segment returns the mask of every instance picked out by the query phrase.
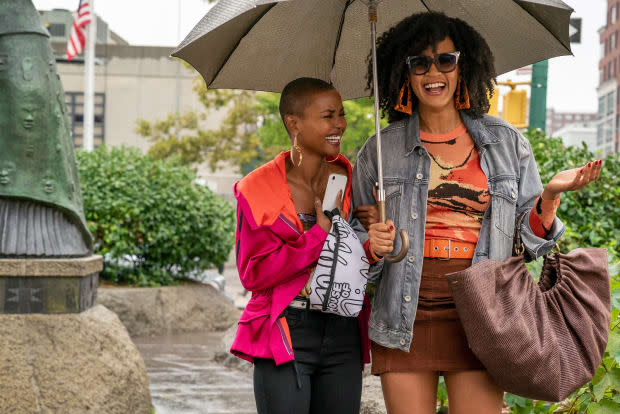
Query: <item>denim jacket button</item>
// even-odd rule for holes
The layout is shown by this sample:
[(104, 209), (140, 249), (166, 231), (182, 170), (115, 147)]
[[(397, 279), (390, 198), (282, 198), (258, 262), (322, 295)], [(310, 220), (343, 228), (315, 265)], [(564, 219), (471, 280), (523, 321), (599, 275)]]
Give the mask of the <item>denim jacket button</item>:
[(404, 299), (406, 302), (410, 302), (411, 300), (411, 296), (407, 295), (406, 296), (405, 294)]
[(403, 339), (401, 339), (400, 342), (401, 345), (405, 345), (405, 340)]
[(413, 212), (411, 216), (413, 220), (417, 219), (418, 215), (417, 217), (417, 213)]
[(414, 256), (409, 256), (408, 259), (409, 262), (412, 263), (414, 262), (415, 258)]
[(423, 151), (420, 147), (418, 150), (418, 154), (421, 155), (423, 155)]
[(516, 194), (513, 190), (513, 192), (511, 192), (511, 196), (514, 200), (516, 198)]
[(423, 174), (419, 173), (416, 175), (417, 180), (418, 179), (422, 179), (423, 178)]

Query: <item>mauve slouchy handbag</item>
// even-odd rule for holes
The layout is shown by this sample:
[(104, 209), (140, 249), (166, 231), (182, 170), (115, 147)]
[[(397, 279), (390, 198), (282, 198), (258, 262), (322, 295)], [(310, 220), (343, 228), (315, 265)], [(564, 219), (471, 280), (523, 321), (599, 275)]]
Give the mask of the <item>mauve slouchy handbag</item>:
[(580, 248), (565, 254), (553, 253), (545, 258), (540, 280), (537, 284), (525, 266), (519, 228), (523, 215), (517, 221), (515, 236), (515, 256), (501, 262), (488, 260), (478, 263), (463, 271), (447, 275), (458, 313), (471, 348), (500, 387), (511, 393), (534, 399), (549, 401), (560, 401), (591, 380), (603, 357), (607, 343), (611, 313), (610, 304), (610, 285), (606, 250), (599, 248)]

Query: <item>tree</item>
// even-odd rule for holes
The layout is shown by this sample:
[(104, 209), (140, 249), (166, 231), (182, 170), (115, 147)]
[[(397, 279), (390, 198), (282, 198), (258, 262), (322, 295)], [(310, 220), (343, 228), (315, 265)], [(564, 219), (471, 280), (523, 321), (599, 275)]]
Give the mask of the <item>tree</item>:
[[(217, 169), (220, 162), (228, 162), (236, 167), (244, 175), (271, 159), (278, 153), (291, 147), (290, 140), (280, 118), (278, 108), (280, 96), (275, 93), (225, 90), (208, 90), (202, 78), (197, 75), (194, 88), (204, 108), (204, 112), (170, 113), (165, 120), (151, 121), (141, 119), (137, 121), (137, 133), (153, 143), (148, 153), (155, 158), (160, 159), (176, 156), (186, 163), (193, 164), (208, 161), (210, 167), (213, 171)], [(343, 138), (341, 150), (345, 156), (352, 160), (368, 137), (374, 134), (373, 102), (369, 97), (343, 102), (348, 123), (348, 127)], [(208, 113), (226, 108), (227, 114), (217, 129), (213, 130), (205, 129), (201, 122), (205, 120)], [(382, 127), (387, 123), (382, 120)]]

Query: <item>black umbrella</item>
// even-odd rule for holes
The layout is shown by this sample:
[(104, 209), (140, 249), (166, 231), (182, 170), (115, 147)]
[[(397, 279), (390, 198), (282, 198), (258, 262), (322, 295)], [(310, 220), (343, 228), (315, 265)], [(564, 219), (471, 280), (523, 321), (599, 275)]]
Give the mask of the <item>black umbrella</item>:
[[(190, 63), (204, 78), (208, 88), (244, 89), (280, 92), (289, 81), (303, 76), (319, 78), (331, 82), (345, 100), (372, 95), (366, 88), (366, 73), (369, 42), (372, 47), (374, 96), (378, 96), (376, 76), (376, 33), (382, 33), (410, 14), (428, 11), (438, 11), (466, 21), (484, 37), (493, 52), (498, 73), (502, 73), (556, 56), (571, 54), (569, 38), (569, 22), (572, 9), (560, 0), (278, 0), (220, 0), (200, 21), (172, 54)], [(378, 195), (381, 219), (385, 223), (385, 196), (383, 188), (378, 99), (375, 101), (379, 190)], [(388, 256), (388, 260), (395, 261), (402, 260), (408, 249), (407, 232), (400, 230), (403, 240), (401, 252), (396, 256)]]

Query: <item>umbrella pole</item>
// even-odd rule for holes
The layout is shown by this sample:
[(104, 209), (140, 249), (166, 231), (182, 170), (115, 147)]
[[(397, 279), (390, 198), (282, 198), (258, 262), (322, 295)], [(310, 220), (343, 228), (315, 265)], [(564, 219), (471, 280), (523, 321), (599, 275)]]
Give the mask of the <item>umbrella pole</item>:
[[(377, 0), (370, 0), (368, 5), (369, 9), (369, 20), (371, 28), (372, 59), (373, 79), (373, 91), (374, 101), (377, 156), (378, 192), (377, 191), (378, 200), (377, 200), (381, 222), (386, 223), (385, 196), (385, 192), (383, 182), (382, 159), (381, 140), (381, 133), (379, 107), (378, 76), (376, 50), (376, 33), (377, 11)], [(400, 252), (396, 255), (389, 255), (385, 256), (388, 261), (393, 262), (398, 262), (402, 260), (408, 252), (409, 246), (409, 241), (407, 232), (401, 228), (400, 233), (402, 243)]]
[(378, 94), (378, 82), (376, 48), (376, 29), (377, 15), (375, 2), (371, 1), (369, 5), (369, 19), (371, 28), (372, 57), (374, 109), (375, 113), (376, 145), (378, 181), (378, 193), (377, 191), (379, 205), (380, 221), (385, 223), (386, 219), (385, 204), (385, 194), (383, 182), (381, 133)]

